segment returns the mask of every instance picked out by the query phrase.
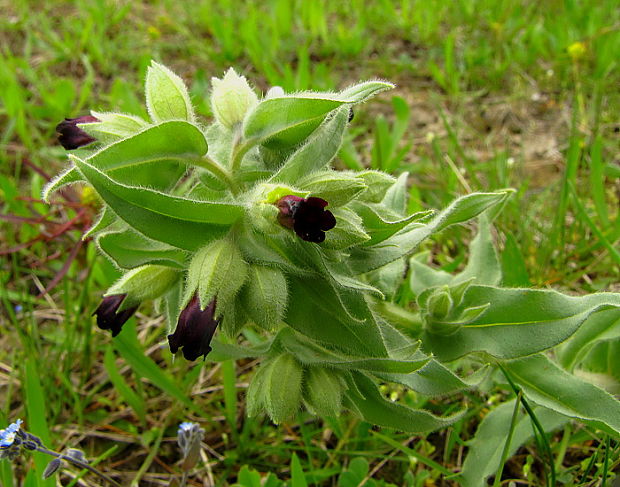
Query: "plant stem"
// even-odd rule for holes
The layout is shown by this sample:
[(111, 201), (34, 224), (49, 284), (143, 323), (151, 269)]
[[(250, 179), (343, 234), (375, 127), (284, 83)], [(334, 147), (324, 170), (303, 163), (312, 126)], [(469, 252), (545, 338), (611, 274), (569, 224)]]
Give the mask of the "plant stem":
[(237, 173), (239, 169), (244, 156), (256, 143), (256, 139), (250, 139), (242, 143), (235, 143), (233, 150), (231, 168), (233, 175)]
[(186, 487), (187, 481), (189, 474), (189, 472), (188, 471), (184, 471), (181, 479), (179, 487)]
[(195, 165), (207, 170), (214, 174), (217, 177), (226, 184), (227, 184), (233, 194), (235, 195), (239, 194), (239, 190), (238, 186), (236, 182), (230, 173), (223, 167), (211, 158), (205, 155), (201, 158), (196, 159), (192, 161)]
[[(552, 452), (545, 431), (525, 397), (521, 394), (520, 396), (520, 400), (529, 416), (536, 430), (539, 434), (546, 454), (547, 454), (548, 458), (550, 473), (550, 485), (554, 487), (556, 486), (556, 477), (555, 466)], [(512, 388), (517, 395), (521, 393), (521, 389), (515, 384), (507, 370), (500, 364), (498, 365)]]
[(499, 487), (501, 483), (501, 478), (506, 460), (508, 455), (518, 416), (520, 404), (522, 393), (520, 390), (515, 401), (515, 405), (510, 425), (510, 429), (507, 436), (502, 453), (499, 467), (496, 473), (494, 482), (492, 487)]
[(62, 454), (53, 451), (39, 445), (36, 450), (36, 451), (47, 454), (54, 457), (61, 459), (70, 463), (80, 468), (85, 469), (94, 474), (104, 479), (108, 482), (116, 487), (122, 487), (121, 485), (111, 478), (105, 474), (99, 471), (93, 467), (72, 457)]

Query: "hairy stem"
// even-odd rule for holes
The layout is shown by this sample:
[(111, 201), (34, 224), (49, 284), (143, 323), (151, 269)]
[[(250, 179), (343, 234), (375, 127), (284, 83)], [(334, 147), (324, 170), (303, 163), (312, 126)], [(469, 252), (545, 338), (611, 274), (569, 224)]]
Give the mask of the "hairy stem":
[(105, 480), (116, 487), (122, 487), (120, 484), (105, 474), (96, 469), (88, 464), (74, 458), (48, 449), (42, 446), (37, 446), (36, 451), (47, 454), (54, 457), (61, 459), (70, 463), (80, 468), (85, 469), (94, 474)]

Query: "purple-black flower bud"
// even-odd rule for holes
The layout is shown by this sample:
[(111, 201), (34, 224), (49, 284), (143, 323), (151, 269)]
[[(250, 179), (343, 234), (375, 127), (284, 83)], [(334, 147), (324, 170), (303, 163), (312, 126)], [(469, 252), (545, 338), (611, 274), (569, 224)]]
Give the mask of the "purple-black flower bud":
[(323, 242), (325, 238), (325, 231), (332, 229), (336, 224), (336, 220), (333, 214), (328, 210), (323, 209), (328, 205), (328, 202), (320, 198), (315, 197), (303, 198), (292, 195), (288, 195), (281, 198), (276, 204), (280, 212), (278, 218), (279, 223), (286, 227), (294, 230), (299, 237), (306, 241), (318, 243)]
[(72, 119), (66, 118), (55, 127), (58, 134), (58, 139), (61, 145), (67, 150), (72, 150), (89, 144), (95, 141), (96, 139), (85, 132), (85, 131), (78, 127), (78, 124), (100, 122), (100, 120), (93, 116), (88, 115)]
[(210, 343), (213, 336), (220, 321), (219, 319), (214, 319), (216, 303), (215, 299), (203, 310), (201, 310), (198, 296), (194, 295), (190, 302), (180, 314), (175, 332), (168, 336), (169, 346), (171, 353), (176, 354), (180, 347), (183, 349), (183, 355), (185, 359), (194, 361), (200, 356), (206, 356), (211, 350)]
[(123, 325), (137, 310), (137, 306), (126, 309), (119, 312), (119, 308), (124, 299), (126, 298), (127, 294), (120, 294), (114, 295), (105, 296), (98, 308), (92, 314), (97, 316), (97, 324), (100, 329), (105, 330), (111, 330), (113, 338), (119, 334)]

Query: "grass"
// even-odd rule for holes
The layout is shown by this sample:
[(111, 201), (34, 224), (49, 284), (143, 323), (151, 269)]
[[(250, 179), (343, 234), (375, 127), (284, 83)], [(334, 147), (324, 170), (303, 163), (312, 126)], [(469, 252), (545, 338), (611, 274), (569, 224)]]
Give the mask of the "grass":
[[(341, 167), (371, 167), (410, 174), (410, 209), (440, 207), (464, 192), (514, 186), (517, 192), (496, 222), (506, 277), (512, 285), (555, 286), (578, 293), (618, 289), (620, 239), (618, 141), (620, 10), (617, 0), (421, 2), (384, 0), (343, 2), (275, 0), (254, 3), (232, 0), (125, 2), (0, 0), (0, 206), (0, 426), (20, 416), (28, 419), (28, 427), (55, 448), (81, 447), (91, 459), (102, 456), (106, 472), (122, 471), (138, 485), (169, 485), (171, 474), (179, 474), (174, 437), (178, 421), (197, 420), (207, 432), (205, 463), (192, 479), (212, 479), (219, 485), (253, 485), (258, 471), (291, 480), (289, 485), (401, 485), (414, 486), (455, 485), (442, 477), (441, 468), (456, 472), (476, 424), (508, 390), (492, 390), (487, 397), (472, 394), (429, 401), (408, 393), (402, 398), (444, 414), (468, 403), (469, 415), (449, 429), (420, 438), (374, 429), (349, 415), (322, 423), (302, 414), (296, 422), (275, 427), (263, 419), (245, 420), (243, 396), (254, 362), (192, 364), (172, 359), (162, 341), (162, 319), (154, 309), (142, 308), (135, 321), (115, 340), (93, 328), (90, 314), (117, 272), (90, 244), (78, 247), (80, 233), (91, 224), (97, 205), (84, 193), (71, 190), (49, 208), (38, 200), (43, 183), (63, 165), (64, 151), (54, 141), (54, 126), (64, 117), (83, 115), (90, 109), (143, 113), (141, 82), (150, 58), (166, 63), (186, 79), (199, 115), (211, 116), (206, 98), (211, 76), (220, 76), (231, 64), (255, 81), (260, 91), (277, 84), (288, 90), (341, 88), (359, 79), (381, 77), (398, 83), (397, 91), (356, 111), (351, 137), (340, 155)], [(570, 425), (549, 439), (558, 479), (568, 485), (588, 485), (618, 466), (618, 444), (591, 429)], [(504, 464), (504, 478), (542, 486), (546, 455), (532, 443)], [(464, 227), (434, 241), (435, 258), (448, 270), (460, 266), (469, 232)], [(54, 485), (40, 481), (41, 459), (13, 464), (0, 462), (0, 485)], [(65, 275), (48, 295), (40, 295), (60, 271)], [(78, 475), (69, 469), (63, 483)]]

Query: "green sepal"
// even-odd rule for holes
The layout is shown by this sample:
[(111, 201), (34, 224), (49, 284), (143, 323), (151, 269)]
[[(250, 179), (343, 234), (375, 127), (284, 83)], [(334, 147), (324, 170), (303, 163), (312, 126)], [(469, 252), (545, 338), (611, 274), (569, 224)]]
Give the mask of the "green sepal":
[(359, 199), (366, 202), (377, 203), (381, 201), (385, 196), (386, 191), (396, 182), (396, 179), (392, 176), (384, 172), (372, 170), (367, 170), (356, 173), (357, 177), (363, 180), (367, 187), (365, 191), (360, 195)]
[(355, 198), (367, 188), (363, 181), (352, 174), (332, 170), (317, 172), (298, 181), (298, 188), (309, 192), (309, 196), (322, 198), (328, 202), (330, 211), (334, 207), (339, 207), (345, 205)]
[(237, 246), (231, 239), (222, 239), (212, 242), (196, 252), (189, 265), (187, 281), (183, 299), (183, 306), (187, 305), (194, 293), (198, 293), (201, 309), (206, 308), (214, 298), (217, 298), (216, 317), (220, 316), (232, 302), (233, 298), (242, 286), (247, 276), (247, 267)]
[(101, 112), (91, 111), (92, 115), (100, 121), (78, 124), (78, 127), (99, 141), (107, 144), (133, 135), (147, 127), (149, 123), (140, 117), (128, 114), (109, 112)]
[(343, 250), (347, 248), (363, 244), (372, 238), (366, 232), (361, 217), (356, 213), (350, 209), (341, 207), (331, 210), (336, 220), (336, 226), (332, 229), (326, 232), (326, 237), (324, 241), (321, 245), (327, 248), (338, 250)]
[(137, 305), (145, 301), (158, 298), (167, 292), (177, 282), (181, 275), (179, 271), (167, 266), (150, 265), (146, 265), (131, 270), (127, 272), (115, 283), (106, 291), (105, 296), (127, 294), (117, 312)]
[(283, 353), (269, 360), (260, 367), (248, 390), (248, 415), (253, 416), (264, 408), (274, 423), (279, 424), (293, 417), (301, 405), (302, 393), (303, 369), (293, 356), (287, 353)]
[(344, 386), (344, 380), (340, 373), (330, 368), (315, 366), (306, 368), (304, 376), (304, 400), (310, 409), (320, 416), (325, 417), (337, 417), (342, 409), (342, 405)]
[(283, 272), (278, 268), (259, 265), (249, 265), (247, 280), (239, 295), (242, 306), (254, 323), (267, 330), (272, 330), (281, 324), (286, 308), (288, 296), (287, 282)]

